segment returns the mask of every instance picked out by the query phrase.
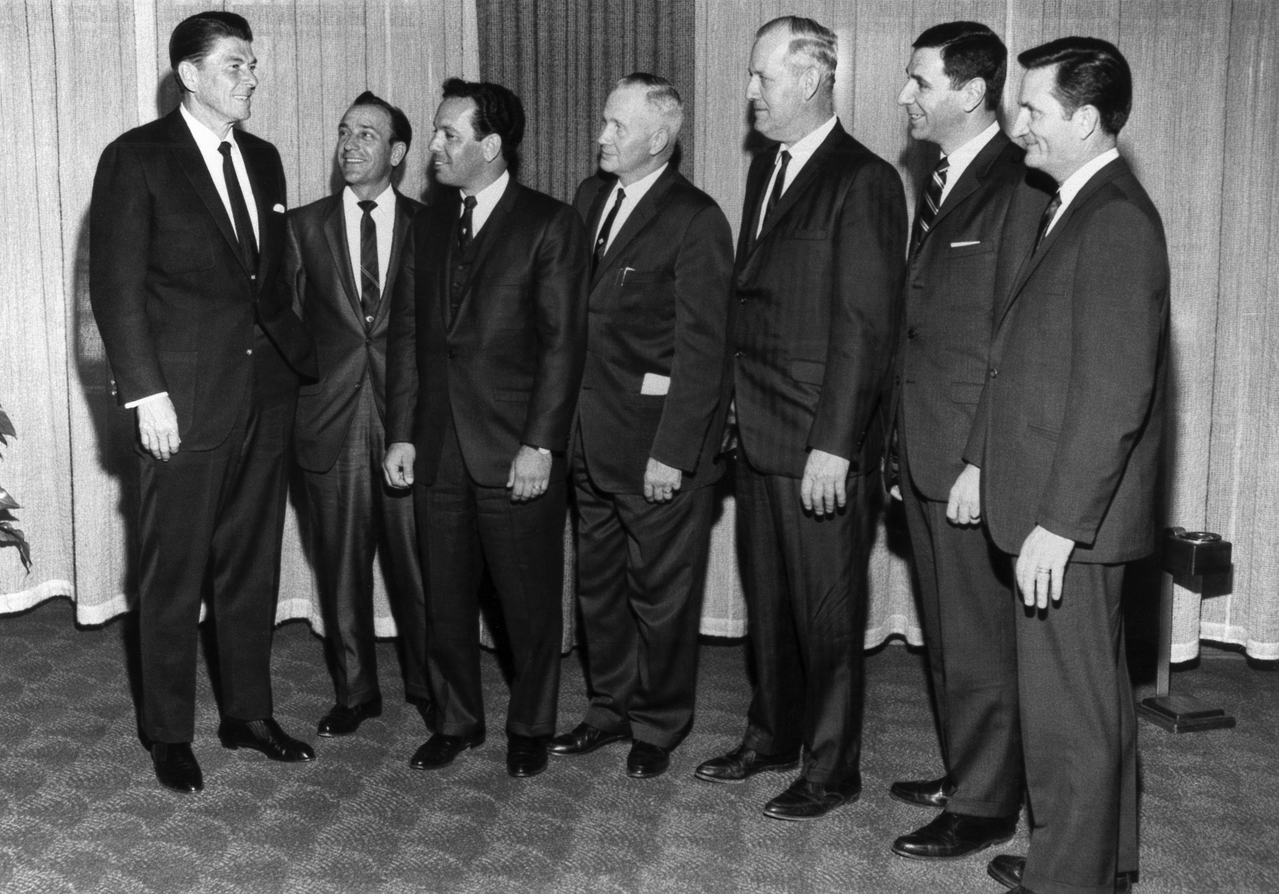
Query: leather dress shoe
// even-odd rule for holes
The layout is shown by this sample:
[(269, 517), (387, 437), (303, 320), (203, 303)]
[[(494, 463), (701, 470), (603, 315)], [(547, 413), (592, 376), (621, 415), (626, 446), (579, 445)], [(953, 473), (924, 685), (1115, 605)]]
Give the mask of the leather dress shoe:
[(551, 739), (547, 749), (550, 753), (558, 755), (583, 755), (594, 751), (602, 746), (629, 739), (630, 731), (623, 728), (610, 731), (605, 731), (584, 722), (578, 724), (571, 732), (558, 735)]
[(202, 790), (203, 784), (201, 769), (192, 751), (190, 743), (157, 743), (150, 745), (150, 750), (157, 779), (161, 784), (170, 789), (185, 794), (194, 793)]
[(437, 733), (432, 735), (419, 747), (410, 760), (409, 764), (411, 768), (425, 770), (437, 769), (451, 764), (462, 751), (476, 747), (484, 741), (484, 734), (480, 733), (468, 736), (456, 736)]
[(994, 844), (1004, 843), (1012, 838), (1016, 831), (1017, 817), (983, 817), (947, 812), (943, 812), (928, 824), (910, 834), (897, 838), (890, 849), (898, 855), (915, 859), (946, 859), (960, 857), (980, 851)]
[(796, 768), (799, 762), (797, 754), (777, 756), (759, 754), (743, 743), (732, 751), (722, 756), (711, 759), (701, 764), (695, 771), (695, 776), (705, 781), (733, 783), (739, 783), (758, 773), (766, 771), (783, 771)]
[(382, 701), (379, 696), (374, 699), (349, 707), (337, 703), (318, 723), (318, 735), (325, 737), (338, 737), (348, 735), (355, 732), (364, 720), (380, 716), (382, 712)]
[[(1025, 857), (1013, 855), (997, 855), (987, 865), (988, 874), (997, 881), (1016, 892), (1026, 892), (1030, 890), (1020, 886), (1026, 861)], [(1115, 894), (1129, 894), (1136, 880), (1134, 872), (1118, 872), (1115, 878)]]
[(518, 778), (525, 778), (538, 775), (546, 769), (548, 760), (547, 737), (533, 737), (511, 734), (508, 737), (508, 745), (506, 761), (509, 775)]
[(923, 781), (895, 781), (890, 787), (891, 796), (905, 803), (938, 809), (943, 809), (956, 788), (947, 776), (939, 779)]
[(273, 718), (249, 721), (224, 718), (219, 725), (218, 736), (223, 748), (232, 749), (246, 748), (259, 751), (272, 760), (284, 762), (310, 762), (315, 756), (311, 746), (286, 734)]
[(626, 774), (630, 777), (642, 779), (660, 776), (670, 767), (670, 750), (656, 745), (637, 740), (633, 744), (627, 758)]
[(823, 783), (810, 781), (801, 776), (784, 791), (765, 805), (763, 813), (771, 818), (792, 821), (804, 821), (820, 818), (843, 804), (853, 802), (859, 798), (861, 790), (860, 778), (856, 777), (837, 783)]

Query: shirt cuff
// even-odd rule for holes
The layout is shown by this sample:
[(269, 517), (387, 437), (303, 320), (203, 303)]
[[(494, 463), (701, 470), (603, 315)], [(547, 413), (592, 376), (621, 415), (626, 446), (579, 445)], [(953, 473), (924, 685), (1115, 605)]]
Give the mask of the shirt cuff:
[(127, 402), (123, 408), (130, 409), (135, 408), (145, 403), (148, 403), (157, 399), (168, 395), (168, 391), (162, 391), (133, 401)]

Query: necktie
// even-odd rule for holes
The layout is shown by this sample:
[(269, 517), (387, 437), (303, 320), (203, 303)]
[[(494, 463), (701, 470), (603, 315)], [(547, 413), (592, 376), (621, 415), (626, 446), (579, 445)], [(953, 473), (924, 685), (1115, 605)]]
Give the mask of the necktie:
[(1034, 248), (1032, 254), (1037, 252), (1047, 233), (1050, 224), (1055, 216), (1061, 205), (1060, 192), (1056, 192), (1046, 207), (1040, 221)]
[(376, 225), (371, 213), (377, 206), (377, 202), (370, 200), (358, 201), (358, 206), (363, 210), (360, 229), (360, 264), (361, 302), (366, 325), (371, 325), (380, 297), (380, 285)]
[(464, 207), (459, 223), (458, 238), (459, 246), (464, 253), (468, 249), (473, 239), (473, 210), (478, 202), (474, 196), (466, 196), (463, 201)]
[(231, 157), (231, 143), (223, 141), (218, 150), (223, 157), (223, 174), (232, 212), (232, 216), (244, 263), (251, 272), (256, 273), (258, 262), (258, 250), (247, 205)]
[(922, 243), (930, 230), (939, 208), (947, 177), (949, 162), (944, 156), (939, 161), (925, 190), (923, 201), (917, 210), (913, 235), (911, 253), (914, 254)]
[(614, 203), (604, 221), (595, 244), (591, 272), (593, 276), (605, 253), (612, 227), (615, 221), (621, 205), (625, 198), (625, 190), (619, 189)]
[(769, 195), (763, 214), (760, 219), (760, 227), (766, 221), (773, 211), (784, 191), (786, 173), (791, 156), (788, 151), (784, 150), (779, 154), (780, 160), (772, 189)]

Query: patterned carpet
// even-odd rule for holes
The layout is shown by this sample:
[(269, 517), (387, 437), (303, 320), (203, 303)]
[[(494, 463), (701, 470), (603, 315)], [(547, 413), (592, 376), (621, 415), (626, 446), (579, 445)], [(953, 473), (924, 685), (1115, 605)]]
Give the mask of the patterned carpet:
[[(0, 885), (5, 894), (37, 892), (296, 894), (427, 892), (562, 892), (568, 894), (691, 892), (954, 892), (1002, 892), (983, 870), (990, 853), (941, 864), (911, 862), (889, 853), (891, 838), (925, 823), (931, 815), (888, 798), (890, 781), (938, 772), (920, 655), (892, 645), (869, 655), (863, 799), (817, 823), (787, 824), (765, 819), (759, 808), (790, 779), (767, 773), (739, 786), (710, 786), (691, 777), (697, 762), (737, 744), (748, 693), (741, 645), (703, 645), (698, 721), (666, 776), (645, 782), (624, 777), (625, 746), (613, 746), (581, 758), (554, 759), (548, 773), (531, 780), (512, 780), (504, 773), (504, 685), (494, 656), (484, 657), (491, 739), (440, 773), (412, 772), (406, 762), (425, 734), (416, 713), (401, 702), (398, 681), (385, 687), (386, 713), (347, 739), (318, 740), (313, 725), (332, 700), (320, 643), (300, 622), (278, 629), (273, 656), (277, 717), (287, 730), (315, 744), (319, 759), (308, 766), (275, 765), (253, 752), (222, 750), (216, 742), (217, 710), (203, 673), (195, 749), (205, 771), (206, 792), (186, 798), (160, 789), (137, 739), (120, 623), (77, 632), (68, 603), (57, 601), (0, 621)], [(1237, 655), (1209, 651), (1197, 670), (1176, 675), (1174, 691), (1193, 693), (1231, 710), (1240, 720), (1235, 730), (1175, 736), (1143, 723), (1143, 872), (1138, 894), (1279, 891), (1276, 766), (1279, 755), (1279, 674), (1251, 671)], [(574, 725), (585, 706), (577, 654), (565, 658), (560, 728)], [(389, 642), (378, 649), (384, 672), (397, 666)], [(1025, 830), (1004, 851), (1023, 851)]]

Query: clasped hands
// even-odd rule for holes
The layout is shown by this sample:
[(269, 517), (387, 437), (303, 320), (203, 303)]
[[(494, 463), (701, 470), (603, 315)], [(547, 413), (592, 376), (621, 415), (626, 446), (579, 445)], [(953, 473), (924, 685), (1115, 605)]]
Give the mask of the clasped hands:
[[(552, 464), (552, 456), (527, 445), (521, 445), (511, 465), (506, 485), (511, 492), (511, 502), (526, 502), (542, 495), (548, 487)], [(384, 478), (390, 487), (401, 489), (411, 486), (414, 480), (413, 468), (416, 452), (414, 444), (406, 442), (394, 442), (388, 446), (383, 465)]]

